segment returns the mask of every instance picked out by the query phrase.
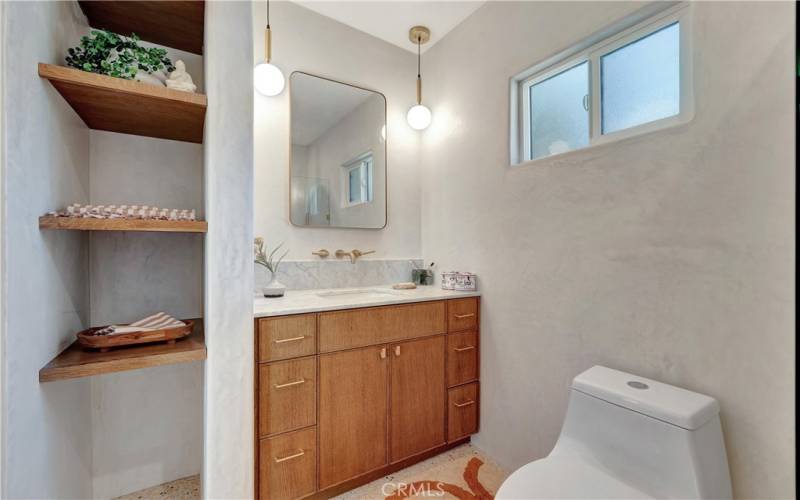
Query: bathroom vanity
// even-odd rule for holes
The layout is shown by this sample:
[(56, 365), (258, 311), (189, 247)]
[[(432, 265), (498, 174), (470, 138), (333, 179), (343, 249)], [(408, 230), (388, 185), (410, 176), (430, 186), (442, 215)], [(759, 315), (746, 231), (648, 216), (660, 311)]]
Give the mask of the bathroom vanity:
[(366, 483), (468, 441), (478, 429), (479, 407), (479, 297), (474, 293), (426, 289), (397, 291), (369, 289), (339, 292), (290, 292), (282, 299), (257, 299), (255, 310), (255, 382), (256, 490), (259, 498), (282, 499), (316, 496), (326, 498)]

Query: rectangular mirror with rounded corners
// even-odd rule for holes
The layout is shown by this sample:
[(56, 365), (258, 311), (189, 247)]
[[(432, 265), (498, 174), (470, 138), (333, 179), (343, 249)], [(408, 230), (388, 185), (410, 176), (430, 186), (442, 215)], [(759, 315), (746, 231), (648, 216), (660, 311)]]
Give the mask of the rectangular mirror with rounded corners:
[(290, 78), (291, 131), (290, 138), (290, 220), (295, 226), (382, 229), (387, 223), (386, 99), (381, 93), (302, 72), (293, 72)]

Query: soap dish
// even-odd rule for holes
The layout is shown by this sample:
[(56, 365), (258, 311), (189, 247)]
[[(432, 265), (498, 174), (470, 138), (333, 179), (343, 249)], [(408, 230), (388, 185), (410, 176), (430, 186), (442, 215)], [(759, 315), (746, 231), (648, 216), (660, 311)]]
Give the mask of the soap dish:
[(404, 283), (399, 283), (392, 285), (392, 288), (397, 290), (410, 289), (416, 289), (417, 285), (412, 282), (402, 282)]

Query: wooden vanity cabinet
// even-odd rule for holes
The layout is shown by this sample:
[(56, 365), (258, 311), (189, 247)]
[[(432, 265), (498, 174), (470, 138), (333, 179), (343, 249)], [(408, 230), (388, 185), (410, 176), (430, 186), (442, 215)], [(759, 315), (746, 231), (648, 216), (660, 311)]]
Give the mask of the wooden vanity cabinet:
[(445, 376), (442, 368), (445, 364), (445, 337), (441, 335), (434, 337), (394, 344), (390, 348), (390, 413), (390, 462), (394, 463), (441, 445), (445, 444)]
[(475, 297), (256, 319), (256, 489), (259, 499), (327, 498), (358, 486), (468, 441), (478, 429), (479, 299)]
[(368, 472), (381, 468), (387, 464), (387, 458), (388, 366), (389, 362), (386, 347), (375, 346), (322, 355), (319, 358), (320, 377), (319, 406), (319, 440), (320, 444), (319, 487), (323, 489)]

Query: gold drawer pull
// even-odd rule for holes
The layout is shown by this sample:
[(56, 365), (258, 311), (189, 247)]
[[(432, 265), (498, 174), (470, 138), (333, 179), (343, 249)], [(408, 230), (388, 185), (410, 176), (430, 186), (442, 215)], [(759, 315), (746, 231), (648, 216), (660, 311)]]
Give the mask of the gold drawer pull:
[(274, 387), (275, 389), (279, 389), (293, 386), (300, 385), (306, 382), (305, 378), (281, 384), (275, 384)]
[(279, 463), (287, 461), (301, 457), (305, 454), (305, 450), (297, 450), (297, 452), (291, 455), (286, 456), (281, 458), (275, 457), (274, 458), (275, 463)]
[(298, 336), (300, 337), (295, 337), (286, 339), (274, 340), (273, 342), (276, 344), (281, 344), (291, 342), (300, 341), (306, 338), (306, 336)]
[(456, 314), (453, 316), (457, 319), (464, 319), (472, 317), (476, 316), (475, 315), (475, 313), (469, 313), (467, 314)]
[(457, 352), (462, 352), (471, 350), (475, 349), (475, 346), (471, 345), (466, 345), (468, 346), (458, 347), (454, 348), (454, 351)]
[(474, 404), (476, 402), (473, 400), (468, 400), (468, 401), (461, 403), (454, 403), (454, 406), (458, 408), (466, 407)]

